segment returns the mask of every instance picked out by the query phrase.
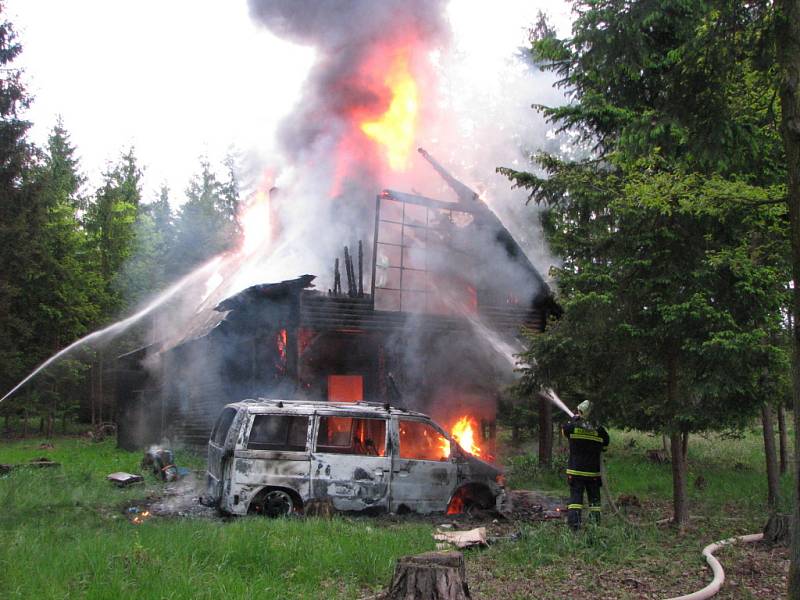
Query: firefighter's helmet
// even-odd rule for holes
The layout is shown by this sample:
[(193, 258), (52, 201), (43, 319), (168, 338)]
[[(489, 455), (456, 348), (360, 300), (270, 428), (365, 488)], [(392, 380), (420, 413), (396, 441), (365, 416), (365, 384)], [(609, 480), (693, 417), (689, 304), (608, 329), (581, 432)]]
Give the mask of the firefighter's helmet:
[(592, 408), (592, 404), (589, 400), (585, 400), (577, 406), (577, 409), (581, 414), (583, 418), (588, 418), (591, 412)]

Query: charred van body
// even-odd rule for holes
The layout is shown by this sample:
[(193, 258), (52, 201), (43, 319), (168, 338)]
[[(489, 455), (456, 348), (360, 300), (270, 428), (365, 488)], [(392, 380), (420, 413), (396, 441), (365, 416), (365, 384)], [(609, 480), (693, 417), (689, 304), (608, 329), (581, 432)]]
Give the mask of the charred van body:
[(343, 403), (276, 400), (250, 400), (227, 405), (219, 417), (209, 440), (207, 485), (208, 500), (215, 503), (221, 511), (233, 514), (262, 513), (273, 517), (302, 511), (312, 502), (326, 502), (339, 512), (460, 512), (473, 506), (488, 509), (500, 505), (505, 496), (501, 471), (464, 451), (442, 428), (424, 414), (372, 403)]

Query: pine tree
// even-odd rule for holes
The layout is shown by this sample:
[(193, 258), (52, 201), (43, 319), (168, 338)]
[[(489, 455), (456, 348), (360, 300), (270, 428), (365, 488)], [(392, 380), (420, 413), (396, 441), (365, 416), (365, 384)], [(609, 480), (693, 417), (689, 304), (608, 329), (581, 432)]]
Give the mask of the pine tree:
[(103, 282), (104, 292), (103, 311), (106, 318), (112, 317), (129, 306), (122, 293), (120, 280), (122, 269), (133, 250), (135, 235), (135, 224), (138, 216), (141, 193), (140, 189), (142, 173), (137, 164), (134, 150), (130, 149), (121, 156), (119, 162), (108, 169), (104, 175), (104, 183), (96, 192), (86, 211), (85, 225), (93, 247), (96, 267)]
[(176, 230), (176, 238), (171, 263), (175, 270), (175, 274), (182, 274), (189, 271), (211, 257), (234, 247), (237, 237), (237, 228), (235, 213), (238, 203), (238, 191), (235, 177), (224, 184), (218, 180), (206, 158), (202, 158), (199, 173), (193, 177), (186, 191), (186, 201), (180, 208), (175, 222)]
[[(91, 268), (91, 251), (85, 231), (79, 222), (78, 211), (85, 204), (80, 194), (84, 179), (80, 173), (75, 151), (60, 119), (51, 133), (41, 165), (34, 170), (38, 193), (36, 202), (47, 214), (37, 239), (40, 252), (36, 270), (28, 273), (27, 299), (36, 310), (30, 317), (36, 333), (33, 341), (43, 360), (84, 335), (99, 319), (102, 294), (101, 282)], [(56, 413), (74, 413), (80, 399), (69, 391), (77, 389), (86, 366), (76, 360), (70, 359), (61, 362), (42, 375), (37, 385), (44, 397), (48, 426), (48, 434), (52, 434), (52, 426)]]
[(594, 155), (574, 164), (541, 154), (537, 161), (548, 177), (501, 170), (551, 208), (544, 224), (555, 250), (566, 259), (557, 276), (566, 310), (564, 319), (532, 343), (532, 353), (541, 368), (529, 377), (595, 396), (600, 405), (614, 401), (613, 414), (623, 425), (669, 432), (672, 438), (675, 522), (682, 527), (688, 517), (686, 498), (686, 451), (689, 432), (737, 426), (765, 401), (760, 376), (785, 364), (785, 349), (772, 341), (779, 329), (788, 273), (782, 200), (783, 154), (774, 126), (774, 95), (771, 71), (760, 70), (756, 55), (769, 2), (715, 2), (594, 0), (575, 2), (577, 18), (571, 39), (540, 38), (533, 48), (558, 74), (575, 102), (542, 110), (561, 131), (576, 131), (582, 141), (594, 145)]
[(12, 24), (5, 19), (6, 5), (0, 1), (0, 362), (4, 367), (0, 373), (0, 386), (8, 390), (32, 364), (36, 357), (29, 356), (30, 340), (34, 332), (28, 317), (30, 307), (26, 299), (27, 275), (37, 258), (36, 235), (42, 225), (45, 213), (35, 204), (35, 187), (31, 181), (30, 172), (35, 153), (25, 137), (31, 124), (21, 117), (21, 113), (30, 105), (30, 99), (23, 84), (20, 71), (12, 65), (22, 50)]

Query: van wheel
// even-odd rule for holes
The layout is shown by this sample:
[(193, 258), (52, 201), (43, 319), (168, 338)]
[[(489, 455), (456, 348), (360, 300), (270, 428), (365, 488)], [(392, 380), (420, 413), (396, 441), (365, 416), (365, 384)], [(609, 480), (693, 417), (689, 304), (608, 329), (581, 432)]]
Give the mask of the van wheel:
[(295, 511), (295, 503), (291, 495), (286, 491), (277, 489), (273, 489), (266, 492), (263, 496), (256, 511), (267, 517), (272, 518), (283, 517), (288, 516)]

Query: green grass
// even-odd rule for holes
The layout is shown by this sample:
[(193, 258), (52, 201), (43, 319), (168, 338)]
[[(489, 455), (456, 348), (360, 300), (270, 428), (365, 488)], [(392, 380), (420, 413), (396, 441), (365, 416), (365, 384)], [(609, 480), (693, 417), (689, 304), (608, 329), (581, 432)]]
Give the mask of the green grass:
[[(483, 597), (536, 598), (561, 598), (570, 596), (570, 587), (576, 580), (588, 590), (586, 598), (660, 598), (687, 593), (702, 587), (711, 579), (700, 552), (707, 543), (732, 536), (760, 531), (767, 519), (765, 469), (761, 431), (753, 429), (735, 440), (716, 435), (690, 436), (688, 481), (690, 514), (695, 517), (685, 533), (681, 533), (665, 525), (656, 525), (657, 520), (671, 516), (672, 477), (670, 464), (656, 464), (646, 459), (646, 450), (662, 448), (661, 438), (638, 432), (611, 431), (612, 444), (605, 456), (608, 485), (613, 498), (635, 495), (642, 505), (627, 514), (633, 525), (624, 522), (605, 511), (600, 526), (589, 526), (576, 535), (559, 523), (523, 526), (519, 540), (492, 547), (481, 556), (475, 567), (481, 575), (475, 586)], [(551, 470), (539, 468), (535, 455), (527, 453), (512, 458), (510, 483), (517, 487), (549, 490), (563, 499), (568, 492), (562, 463), (566, 460), (556, 449), (555, 468)], [(791, 497), (791, 478), (788, 474), (782, 478), (781, 508), (787, 511)], [(752, 598), (751, 592), (740, 589), (726, 598)], [(639, 581), (644, 587), (625, 589), (624, 582)], [(537, 586), (525, 585), (534, 580)]]
[[(267, 520), (255, 517), (226, 520), (153, 518), (136, 527), (123, 515), (123, 506), (156, 491), (162, 485), (149, 478), (147, 486), (118, 489), (105, 480), (105, 475), (118, 469), (137, 473), (141, 454), (118, 451), (110, 441), (99, 444), (72, 439), (57, 439), (53, 450), (38, 450), (39, 440), (0, 444), (0, 463), (24, 462), (42, 455), (62, 463), (62, 468), (17, 470), (0, 478), (0, 598), (285, 598), (354, 598), (367, 589), (387, 583), (396, 557), (431, 550), (434, 546), (429, 525), (410, 524), (395, 528), (377, 527), (368, 519), (303, 519)], [(201, 459), (177, 455), (178, 464), (197, 464)]]
[[(155, 517), (136, 527), (123, 514), (123, 507), (158, 492), (162, 485), (149, 477), (146, 486), (118, 489), (107, 482), (104, 475), (119, 470), (138, 472), (141, 454), (117, 450), (112, 441), (97, 443), (75, 438), (56, 438), (54, 449), (38, 449), (41, 439), (0, 443), (0, 463), (21, 463), (44, 455), (63, 464), (59, 469), (20, 469), (0, 477), (0, 598), (357, 598), (388, 583), (396, 557), (434, 549), (431, 521), (404, 520), (398, 523), (360, 518), (264, 520), (256, 517), (227, 520)], [(591, 591), (585, 597), (645, 598), (673, 596), (703, 587), (710, 577), (699, 553), (703, 546), (718, 539), (759, 530), (766, 517), (766, 489), (760, 431), (751, 431), (739, 440), (694, 436), (690, 439), (690, 513), (704, 518), (693, 521), (686, 535), (653, 523), (671, 513), (671, 474), (669, 464), (653, 464), (645, 459), (646, 449), (661, 447), (661, 439), (640, 433), (612, 431), (612, 445), (606, 457), (609, 485), (614, 497), (634, 494), (643, 504), (629, 515), (638, 525), (631, 526), (606, 513), (601, 526), (587, 527), (577, 536), (558, 522), (519, 524), (517, 539), (467, 553), (469, 583), (477, 598), (570, 598), (576, 577)], [(560, 471), (540, 470), (531, 454), (512, 458), (514, 486), (549, 490), (564, 498), (567, 485)], [(179, 453), (176, 463), (202, 469), (203, 458)], [(641, 587), (626, 589), (627, 581), (641, 581)], [(787, 498), (791, 486), (788, 476), (783, 481)], [(699, 475), (703, 477), (702, 489), (694, 484)], [(744, 593), (726, 598), (751, 597)]]

